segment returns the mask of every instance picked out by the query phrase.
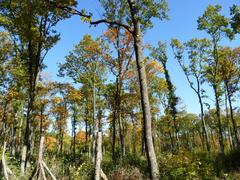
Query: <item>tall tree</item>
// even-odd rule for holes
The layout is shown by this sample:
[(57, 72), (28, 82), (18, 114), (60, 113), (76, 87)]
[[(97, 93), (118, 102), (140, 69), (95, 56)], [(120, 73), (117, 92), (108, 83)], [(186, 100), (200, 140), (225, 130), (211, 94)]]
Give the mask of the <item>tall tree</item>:
[(231, 20), (231, 25), (232, 29), (235, 34), (240, 33), (240, 6), (234, 5), (230, 8)]
[[(205, 137), (206, 144), (207, 146), (207, 150), (210, 151), (210, 142), (208, 133), (206, 125), (204, 118), (204, 104), (203, 99), (205, 95), (205, 91), (203, 88), (203, 83), (205, 82), (204, 75), (204, 70), (203, 65), (204, 67), (205, 61), (209, 58), (211, 51), (211, 43), (209, 40), (205, 39), (198, 39), (194, 38), (183, 45), (176, 39), (172, 40), (171, 44), (175, 57), (184, 73), (191, 88), (196, 94), (197, 95), (200, 106), (201, 117), (202, 127)], [(188, 56), (189, 61), (186, 61), (184, 57), (184, 52), (186, 48)]]
[(212, 53), (212, 57), (207, 60), (208, 65), (206, 70), (207, 74), (207, 78), (213, 89), (215, 98), (216, 110), (216, 115), (218, 123), (219, 135), (220, 154), (224, 153), (224, 141), (222, 125), (221, 121), (220, 108), (221, 85), (221, 81), (219, 77), (219, 54), (218, 56), (219, 50), (218, 52), (219, 46), (219, 42), (224, 35), (230, 35), (231, 32), (229, 28), (228, 29), (229, 23), (229, 19), (220, 14), (221, 9), (222, 9), (220, 5), (214, 5), (216, 6), (209, 5), (202, 16), (198, 18), (198, 29), (201, 30), (205, 31), (210, 35), (212, 43), (213, 48)]
[(95, 40), (89, 35), (85, 35), (78, 45), (75, 48), (66, 58), (66, 63), (60, 64), (59, 75), (62, 76), (67, 76), (73, 79), (74, 83), (78, 83), (82, 85), (85, 85), (93, 90), (91, 94), (92, 98), (92, 111), (93, 133), (93, 138), (92, 159), (94, 164), (96, 163), (95, 159), (96, 145), (96, 141), (98, 130), (98, 122), (96, 118), (97, 106), (97, 96), (100, 90), (104, 80), (105, 71), (105, 67), (103, 63), (102, 63), (104, 58), (103, 53), (106, 47), (100, 40), (99, 38)]
[[(21, 1), (13, 0), (2, 0), (0, 6), (1, 26), (9, 31), (14, 38), (15, 43), (18, 48), (19, 53), (21, 53), (21, 59), (25, 61), (27, 68), (28, 75), (27, 80), (28, 84), (27, 111), (24, 140), (24, 145), (22, 151), (22, 160), (21, 171), (23, 175), (26, 169), (27, 163), (30, 156), (30, 151), (31, 145), (30, 141), (31, 127), (31, 123), (33, 122), (34, 100), (36, 95), (35, 91), (38, 78), (39, 74), (43, 67), (43, 62), (44, 58), (49, 50), (59, 39), (59, 34), (57, 34), (54, 28), (60, 20), (68, 17), (68, 15), (64, 13), (59, 12), (57, 8), (53, 7), (49, 7), (45, 1), (35, 1), (25, 0)], [(67, 5), (73, 5), (67, 0), (65, 3)]]
[(109, 68), (116, 79), (115, 84), (115, 100), (113, 110), (112, 131), (112, 160), (116, 160), (115, 152), (116, 130), (116, 119), (118, 120), (119, 128), (119, 132), (121, 148), (121, 153), (122, 157), (125, 156), (125, 145), (124, 138), (123, 119), (121, 115), (121, 98), (123, 89), (124, 77), (129, 67), (130, 61), (131, 63), (133, 53), (132, 42), (132, 37), (130, 33), (126, 30), (121, 30), (121, 26), (117, 28), (111, 28), (107, 30), (104, 34), (105, 39), (109, 42), (109, 44), (114, 46), (114, 50), (115, 50), (117, 54), (116, 58), (114, 57), (109, 56), (109, 58), (105, 58), (106, 63)]
[(158, 60), (162, 65), (164, 70), (165, 79), (167, 84), (168, 90), (168, 108), (166, 109), (167, 111), (166, 113), (171, 115), (172, 117), (175, 133), (175, 148), (178, 148), (179, 143), (178, 134), (178, 126), (176, 121), (177, 115), (177, 108), (178, 98), (175, 93), (175, 88), (171, 80), (169, 72), (167, 68), (167, 60), (168, 60), (166, 52), (166, 45), (160, 42), (159, 42), (157, 48), (153, 48), (152, 56)]
[(234, 133), (235, 141), (236, 144), (238, 149), (240, 148), (240, 135), (238, 131), (236, 119), (235, 119), (234, 115), (233, 100), (234, 96), (239, 89), (240, 75), (239, 62), (240, 64), (239, 57), (240, 53), (239, 48), (237, 48), (233, 50), (228, 47), (224, 47), (226, 48), (220, 48), (219, 55), (219, 60), (220, 76), (224, 83), (224, 84), (229, 105), (230, 114), (230, 118), (232, 123)]
[(159, 2), (155, 2), (154, 0), (143, 0), (139, 1), (131, 0), (108, 1), (102, 0), (100, 1), (103, 6), (105, 11), (104, 15), (105, 19), (93, 22), (90, 23), (94, 25), (101, 23), (106, 23), (110, 25), (120, 26), (131, 32), (133, 38), (135, 54), (136, 61), (141, 95), (141, 101), (143, 114), (144, 124), (144, 129), (145, 139), (147, 151), (147, 157), (151, 173), (151, 179), (158, 179), (159, 171), (155, 152), (153, 144), (152, 135), (152, 125), (151, 123), (152, 119), (151, 115), (149, 99), (148, 94), (148, 89), (145, 68), (143, 64), (142, 38), (142, 32), (149, 28), (153, 26), (151, 19), (154, 17), (158, 18), (162, 20), (167, 18), (166, 11), (168, 10), (167, 3), (163, 0)]

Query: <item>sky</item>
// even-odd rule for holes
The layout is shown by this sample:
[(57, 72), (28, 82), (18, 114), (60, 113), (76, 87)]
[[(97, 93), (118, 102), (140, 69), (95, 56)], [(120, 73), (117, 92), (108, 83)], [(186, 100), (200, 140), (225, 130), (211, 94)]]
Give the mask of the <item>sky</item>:
[[(154, 28), (148, 30), (144, 37), (144, 42), (156, 46), (158, 41), (166, 42), (168, 46), (167, 54), (168, 56), (168, 61), (167, 68), (169, 69), (170, 75), (174, 85), (176, 86), (176, 93), (182, 100), (183, 105), (185, 105), (188, 112), (195, 113), (199, 113), (199, 106), (197, 97), (189, 86), (184, 75), (177, 62), (173, 57), (171, 49), (169, 45), (172, 38), (176, 38), (183, 42), (187, 41), (195, 37), (197, 38), (210, 37), (204, 32), (197, 30), (197, 18), (202, 15), (209, 4), (214, 5), (219, 3), (222, 7), (222, 14), (229, 16), (229, 8), (234, 4), (239, 4), (239, 0), (167, 0), (170, 11), (168, 14), (171, 20), (165, 21), (160, 21), (156, 19), (153, 19)], [(72, 16), (71, 18), (60, 22), (55, 29), (61, 34), (61, 40), (50, 50), (45, 59), (44, 62), (47, 66), (45, 70), (53, 81), (69, 82), (71, 79), (57, 77), (58, 63), (64, 63), (64, 58), (82, 38), (86, 34), (90, 34), (95, 38), (103, 34), (106, 29), (106, 25), (100, 25), (96, 27), (90, 27), (87, 23), (83, 23), (79, 16)], [(101, 18), (101, 13), (102, 11), (97, 0), (79, 0), (77, 5), (81, 8), (85, 8), (88, 12), (92, 12), (96, 20)], [(223, 39), (221, 42), (222, 45), (234, 47), (240, 46), (240, 38), (238, 35), (235, 40), (230, 42), (228, 39)], [(208, 87), (208, 95), (212, 95), (211, 89)], [(207, 102), (213, 105), (213, 101), (208, 99)]]

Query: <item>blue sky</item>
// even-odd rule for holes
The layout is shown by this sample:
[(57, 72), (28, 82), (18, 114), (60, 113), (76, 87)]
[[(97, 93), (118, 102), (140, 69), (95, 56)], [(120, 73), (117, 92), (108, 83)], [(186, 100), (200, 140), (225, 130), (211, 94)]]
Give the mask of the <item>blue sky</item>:
[[(194, 37), (200, 38), (204, 37), (208, 37), (206, 33), (197, 30), (197, 18), (202, 15), (204, 11), (209, 4), (220, 4), (223, 8), (222, 13), (229, 17), (229, 7), (240, 2), (238, 0), (167, 0), (170, 9), (169, 13), (170, 20), (161, 22), (158, 20), (154, 19), (154, 28), (147, 31), (147, 32), (144, 38), (144, 43), (148, 43), (156, 46), (158, 41), (166, 42), (169, 45), (171, 38), (177, 38), (182, 41), (186, 41)], [(56, 28), (61, 35), (61, 39), (49, 52), (44, 61), (48, 68), (44, 70), (49, 74), (50, 74), (51, 80), (55, 80), (60, 81), (67, 82), (71, 79), (58, 78), (56, 75), (58, 70), (58, 63), (64, 62), (64, 58), (82, 38), (86, 34), (90, 34), (94, 37), (100, 36), (107, 27), (104, 25), (100, 25), (96, 27), (91, 27), (87, 24), (82, 22), (78, 16), (74, 16), (69, 19), (59, 23)], [(169, 47), (168, 54), (169, 59), (168, 66), (172, 80), (177, 89), (176, 93), (181, 98), (183, 103), (189, 112), (199, 113), (199, 106), (196, 95), (193, 92), (186, 80), (186, 79), (173, 56)], [(100, 19), (101, 9), (97, 0), (79, 0), (79, 7), (84, 8), (88, 11), (93, 12), (94, 16), (94, 19)], [(240, 46), (239, 35), (235, 40), (231, 42), (226, 39), (222, 40), (221, 44), (228, 46), (235, 47)], [(211, 91), (207, 92), (211, 95)], [(208, 100), (208, 102), (212, 102)]]

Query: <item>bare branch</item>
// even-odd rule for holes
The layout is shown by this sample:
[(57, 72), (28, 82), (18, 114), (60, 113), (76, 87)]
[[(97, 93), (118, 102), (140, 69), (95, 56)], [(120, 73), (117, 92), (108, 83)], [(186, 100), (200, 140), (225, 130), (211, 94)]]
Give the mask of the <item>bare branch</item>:
[(97, 25), (103, 23), (110, 25), (116, 25), (121, 27), (125, 29), (131, 33), (132, 35), (133, 33), (133, 31), (132, 31), (130, 26), (127, 25), (120, 22), (107, 20), (108, 19), (100, 19), (102, 20), (92, 21), (89, 23), (92, 25)]

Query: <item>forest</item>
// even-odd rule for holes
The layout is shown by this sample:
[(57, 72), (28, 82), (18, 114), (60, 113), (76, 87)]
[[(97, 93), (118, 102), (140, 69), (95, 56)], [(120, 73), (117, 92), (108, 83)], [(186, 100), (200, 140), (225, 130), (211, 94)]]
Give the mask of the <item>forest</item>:
[[(81, 180), (96, 179), (111, 180), (206, 179), (240, 179), (240, 107), (239, 103), (240, 73), (240, 5), (237, 0), (228, 7), (224, 7), (224, 3), (213, 4), (209, 3), (195, 20), (197, 27), (193, 26), (204, 38), (193, 36), (186, 40), (174, 36), (166, 42), (156, 33), (153, 38), (158, 40), (157, 44), (149, 43), (144, 40), (150, 30), (167, 21), (171, 21), (171, 17), (174, 13), (169, 5), (173, 0), (96, 0), (92, 1), (74, 0), (0, 0), (0, 179), (11, 180)], [(73, 26), (64, 28), (72, 29), (86, 25), (90, 28), (100, 32), (100, 37), (83, 29), (83, 34), (62, 60), (56, 60), (57, 68), (48, 67), (49, 53), (61, 53), (53, 50), (60, 43), (62, 35), (58, 25), (74, 17), (78, 17)], [(182, 98), (175, 83), (176, 78), (186, 89), (189, 101), (197, 102), (193, 106), (197, 111), (190, 111), (185, 104), (187, 98)], [(98, 11), (90, 11), (83, 3), (97, 3)], [(46, 71), (55, 71), (57, 78), (50, 78)], [(181, 76), (177, 77), (171, 72), (181, 70)], [(172, 62), (176, 63), (178, 67), (171, 67)], [(229, 10), (223, 13), (223, 7)], [(173, 31), (181, 28), (176, 26)], [(184, 26), (183, 20), (180, 26)], [(62, 49), (66, 48), (63, 44)]]

